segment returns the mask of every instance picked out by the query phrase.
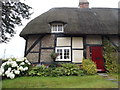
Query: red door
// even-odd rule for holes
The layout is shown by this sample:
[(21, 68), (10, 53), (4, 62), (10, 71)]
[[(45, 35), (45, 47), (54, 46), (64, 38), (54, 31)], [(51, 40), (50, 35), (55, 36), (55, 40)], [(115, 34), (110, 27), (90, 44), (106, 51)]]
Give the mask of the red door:
[(96, 64), (98, 72), (99, 71), (105, 71), (104, 63), (103, 52), (102, 53), (103, 49), (101, 46), (93, 46), (89, 48), (91, 49), (91, 55), (92, 59)]

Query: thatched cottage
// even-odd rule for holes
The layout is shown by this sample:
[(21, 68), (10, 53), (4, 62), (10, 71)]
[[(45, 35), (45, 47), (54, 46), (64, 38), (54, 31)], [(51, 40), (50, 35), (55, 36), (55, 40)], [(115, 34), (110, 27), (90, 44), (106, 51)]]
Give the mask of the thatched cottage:
[(20, 34), (20, 36), (24, 38), (26, 41), (25, 51), (25, 55), (30, 61), (35, 63), (35, 62), (39, 63), (43, 62), (45, 63), (49, 63), (53, 62), (53, 61), (50, 56), (51, 52), (55, 52), (59, 54), (56, 60), (54, 61), (59, 62), (66, 62), (81, 63), (84, 57), (85, 58), (89, 58), (91, 57), (93, 61), (95, 61), (99, 70), (104, 70), (103, 48), (102, 45), (103, 39), (106, 38), (110, 40), (112, 44), (117, 45), (118, 45), (118, 8), (89, 8), (89, 2), (86, 0), (80, 0), (79, 4), (79, 8), (53, 8), (39, 16), (34, 19), (27, 24)]

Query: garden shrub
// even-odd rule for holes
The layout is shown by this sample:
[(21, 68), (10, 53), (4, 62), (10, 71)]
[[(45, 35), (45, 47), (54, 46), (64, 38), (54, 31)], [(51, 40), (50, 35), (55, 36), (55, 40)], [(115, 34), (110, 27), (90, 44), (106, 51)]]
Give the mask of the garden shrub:
[(104, 39), (103, 43), (104, 47), (104, 52), (103, 52), (106, 63), (105, 61), (105, 67), (107, 71), (108, 72), (113, 73), (117, 73), (118, 71), (118, 65), (119, 67), (118, 62), (118, 54), (117, 47), (113, 46), (110, 42), (111, 41), (109, 41), (105, 39)]
[(0, 76), (1, 76), (13, 79), (14, 78), (17, 76), (22, 76), (26, 74), (28, 70), (31, 63), (26, 59), (28, 58), (11, 58), (9, 59), (3, 63), (2, 64), (0, 70)]
[(83, 59), (82, 64), (82, 69), (85, 70), (86, 74), (91, 75), (98, 73), (97, 72), (96, 64), (91, 60), (89, 59)]
[(73, 75), (76, 76), (80, 75), (79, 69), (80, 71), (80, 69), (78, 65), (69, 63), (65, 63), (60, 65), (62, 66), (60, 67), (63, 67), (63, 72), (65, 76), (69, 76)]
[(83, 70), (80, 70), (79, 66), (74, 64), (69, 63), (65, 63), (63, 64), (62, 64), (58, 66), (54, 65), (56, 66), (52, 65), (52, 67), (50, 64), (50, 67), (44, 66), (45, 65), (37, 66), (33, 67), (29, 72), (28, 75), (33, 76), (51, 76), (55, 77), (60, 76), (75, 76), (82, 75), (80, 76), (84, 75), (84, 74)]
[(33, 76), (49, 76), (51, 72), (51, 68), (47, 68), (47, 66), (43, 65), (39, 66), (36, 66), (31, 69), (28, 73), (28, 75)]
[(64, 76), (64, 68), (62, 67), (58, 67), (54, 69), (52, 69), (51, 74), (51, 76), (55, 77), (60, 76)]

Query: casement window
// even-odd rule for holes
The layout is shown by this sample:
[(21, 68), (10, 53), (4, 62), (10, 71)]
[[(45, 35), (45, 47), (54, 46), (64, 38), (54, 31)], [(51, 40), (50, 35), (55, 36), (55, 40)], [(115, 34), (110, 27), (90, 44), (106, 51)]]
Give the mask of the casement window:
[(56, 53), (58, 53), (58, 57), (57, 57), (56, 61), (71, 61), (71, 51), (70, 47), (56, 47)]
[(51, 28), (51, 32), (54, 33), (62, 33), (64, 31), (63, 24), (52, 24)]

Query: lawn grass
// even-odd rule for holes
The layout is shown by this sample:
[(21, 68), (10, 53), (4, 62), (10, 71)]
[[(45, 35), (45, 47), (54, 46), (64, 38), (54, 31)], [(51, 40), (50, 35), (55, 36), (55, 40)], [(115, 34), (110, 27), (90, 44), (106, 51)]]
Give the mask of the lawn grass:
[(21, 77), (11, 80), (3, 80), (2, 83), (3, 88), (116, 88), (118, 87), (117, 83), (112, 83), (114, 82), (109, 81), (102, 77), (97, 75), (92, 75), (94, 76), (70, 76), (66, 77), (68, 76), (64, 77)]
[(108, 73), (108, 75), (112, 78), (118, 79), (118, 78), (120, 75), (120, 74), (116, 73)]

